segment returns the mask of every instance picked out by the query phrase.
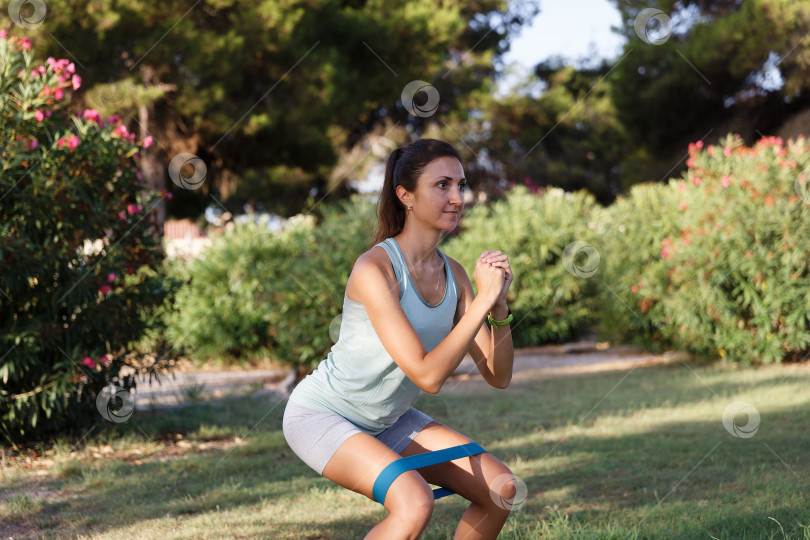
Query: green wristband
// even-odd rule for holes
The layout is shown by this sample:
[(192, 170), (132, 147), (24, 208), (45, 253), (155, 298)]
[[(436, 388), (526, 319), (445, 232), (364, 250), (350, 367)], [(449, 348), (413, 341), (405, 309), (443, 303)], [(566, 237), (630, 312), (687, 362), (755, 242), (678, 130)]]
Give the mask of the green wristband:
[(493, 326), (501, 326), (509, 324), (513, 320), (513, 316), (510, 308), (508, 306), (508, 315), (506, 319), (500, 321), (496, 321), (491, 314), (488, 314), (487, 317), (488, 322)]

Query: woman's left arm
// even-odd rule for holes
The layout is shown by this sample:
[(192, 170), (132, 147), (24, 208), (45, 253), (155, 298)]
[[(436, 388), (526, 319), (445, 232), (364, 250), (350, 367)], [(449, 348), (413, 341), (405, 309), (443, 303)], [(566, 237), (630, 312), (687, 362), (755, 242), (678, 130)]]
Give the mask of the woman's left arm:
[[(490, 331), (488, 323), (484, 322), (471, 344), (469, 352), (482, 376), (487, 383), (496, 388), (507, 388), (511, 381), (514, 356), (510, 325), (496, 326)], [(492, 317), (496, 320), (504, 320), (509, 313), (505, 298), (513, 277), (506, 255), (497, 250), (491, 250), (484, 253), (482, 257), (489, 260), (490, 264), (503, 268), (505, 277), (501, 294), (491, 310)], [(451, 259), (452, 265), (460, 293), (459, 301), (454, 319), (454, 325), (464, 315), (475, 297), (470, 280), (463, 266)]]

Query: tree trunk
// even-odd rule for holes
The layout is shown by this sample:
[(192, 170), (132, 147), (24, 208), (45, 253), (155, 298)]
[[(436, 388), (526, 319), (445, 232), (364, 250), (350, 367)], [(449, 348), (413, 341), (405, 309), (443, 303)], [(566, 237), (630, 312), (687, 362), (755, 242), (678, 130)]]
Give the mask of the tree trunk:
[[(166, 171), (160, 158), (159, 151), (159, 144), (155, 142), (147, 149), (141, 149), (140, 154), (140, 165), (144, 183), (143, 186), (145, 191), (154, 192), (164, 192), (166, 189)], [(154, 107), (150, 104), (148, 105), (140, 105), (138, 108), (140, 134), (140, 141), (150, 134), (148, 128), (149, 122), (150, 110)], [(155, 223), (161, 236), (166, 218), (166, 203), (164, 198), (156, 205), (157, 214)]]

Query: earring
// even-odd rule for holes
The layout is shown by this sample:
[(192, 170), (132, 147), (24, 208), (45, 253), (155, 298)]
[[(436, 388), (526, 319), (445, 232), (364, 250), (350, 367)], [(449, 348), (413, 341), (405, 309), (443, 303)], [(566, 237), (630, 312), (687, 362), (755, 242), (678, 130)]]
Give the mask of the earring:
[(409, 206), (408, 209), (409, 211), (413, 211), (413, 207), (411, 206)]

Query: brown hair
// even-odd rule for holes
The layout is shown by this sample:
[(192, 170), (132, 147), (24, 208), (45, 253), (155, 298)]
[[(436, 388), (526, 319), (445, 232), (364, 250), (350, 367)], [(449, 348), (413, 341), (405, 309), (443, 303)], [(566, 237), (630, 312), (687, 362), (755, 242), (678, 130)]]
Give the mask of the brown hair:
[(453, 146), (446, 142), (434, 139), (420, 139), (410, 144), (396, 149), (389, 155), (386, 166), (384, 181), (379, 197), (377, 209), (377, 215), (378, 219), (376, 231), (370, 247), (400, 233), (404, 227), (406, 216), (405, 207), (396, 195), (396, 187), (400, 185), (409, 192), (414, 192), (416, 188), (418, 179), (428, 164), (439, 157), (453, 157), (461, 161), (459, 153)]

